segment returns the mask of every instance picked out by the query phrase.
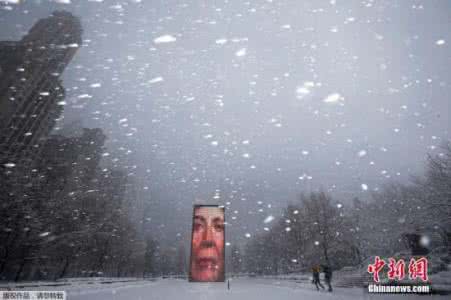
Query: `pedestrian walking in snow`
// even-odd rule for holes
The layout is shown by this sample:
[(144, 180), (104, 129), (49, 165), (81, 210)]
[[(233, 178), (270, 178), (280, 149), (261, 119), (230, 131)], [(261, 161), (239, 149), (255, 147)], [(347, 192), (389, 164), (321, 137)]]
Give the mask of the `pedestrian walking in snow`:
[(332, 281), (332, 270), (329, 265), (323, 265), (322, 267), (325, 277), (325, 281), (328, 287), (328, 291), (331, 292), (332, 292), (331, 279)]
[(323, 290), (325, 289), (323, 285), (321, 284), (320, 279), (320, 267), (318, 266), (314, 266), (312, 269), (312, 283), (315, 284), (316, 287), (319, 292), (319, 288), (320, 286)]

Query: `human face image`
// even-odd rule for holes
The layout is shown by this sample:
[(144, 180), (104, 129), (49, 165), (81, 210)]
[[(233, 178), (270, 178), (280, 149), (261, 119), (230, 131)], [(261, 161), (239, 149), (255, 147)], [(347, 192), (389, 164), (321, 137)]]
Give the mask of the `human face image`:
[(191, 254), (190, 269), (190, 281), (199, 281), (203, 282), (220, 281), (224, 281), (224, 209), (217, 206), (194, 206), (192, 237)]

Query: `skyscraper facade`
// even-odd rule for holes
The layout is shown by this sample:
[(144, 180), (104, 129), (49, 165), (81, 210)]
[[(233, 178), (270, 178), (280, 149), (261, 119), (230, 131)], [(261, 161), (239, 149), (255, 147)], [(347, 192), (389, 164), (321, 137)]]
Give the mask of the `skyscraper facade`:
[(42, 146), (55, 124), (55, 120), (61, 115), (64, 105), (65, 90), (61, 84), (60, 76), (71, 60), (81, 44), (82, 27), (78, 18), (67, 12), (57, 11), (47, 18), (39, 20), (21, 40), (16, 42), (6, 41), (0, 42), (0, 165), (7, 173), (19, 170), (26, 175), (41, 152)]

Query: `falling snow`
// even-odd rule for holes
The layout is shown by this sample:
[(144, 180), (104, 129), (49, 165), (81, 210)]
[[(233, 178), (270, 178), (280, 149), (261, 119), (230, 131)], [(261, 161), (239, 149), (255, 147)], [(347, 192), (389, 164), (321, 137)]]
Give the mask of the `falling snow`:
[(176, 38), (174, 36), (170, 35), (163, 35), (154, 39), (154, 43), (156, 44), (171, 43), (176, 41)]

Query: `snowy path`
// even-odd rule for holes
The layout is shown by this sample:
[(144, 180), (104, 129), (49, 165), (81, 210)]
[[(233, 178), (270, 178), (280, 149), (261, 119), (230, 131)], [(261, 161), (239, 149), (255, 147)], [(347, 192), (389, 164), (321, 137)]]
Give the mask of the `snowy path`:
[(263, 279), (236, 279), (231, 282), (231, 289), (227, 290), (227, 283), (190, 283), (185, 280), (169, 279), (163, 279), (153, 282), (143, 282), (142, 284), (126, 285), (117, 287), (84, 289), (81, 290), (76, 288), (68, 290), (68, 300), (119, 300), (123, 299), (130, 300), (149, 300), (182, 299), (189, 300), (234, 299), (259, 300), (274, 299), (278, 300), (303, 299), (401, 299), (444, 299), (444, 297), (438, 296), (402, 295), (375, 295), (367, 294), (361, 289), (338, 288), (332, 293), (322, 292), (318, 292), (309, 286), (297, 286), (295, 282), (285, 281), (282, 282), (273, 280)]

